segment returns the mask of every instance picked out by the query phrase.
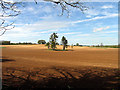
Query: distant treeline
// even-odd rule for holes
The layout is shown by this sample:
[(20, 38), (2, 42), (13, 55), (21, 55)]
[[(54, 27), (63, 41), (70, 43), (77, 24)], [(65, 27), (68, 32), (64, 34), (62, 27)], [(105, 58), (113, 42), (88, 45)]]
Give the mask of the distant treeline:
[(25, 42), (21, 43), (23, 42), (16, 43), (12, 43), (9, 41), (0, 41), (0, 45), (31, 45), (36, 43), (26, 42)]
[[(102, 45), (92, 45), (92, 46), (89, 46), (89, 45), (79, 45), (79, 43), (76, 43), (76, 45), (74, 45), (72, 44), (72, 45), (67, 45), (69, 47), (69, 46), (81, 46), (82, 47), (82, 46), (88, 46), (88, 47), (103, 47), (103, 48), (120, 48), (120, 44), (119, 45), (103, 45), (103, 44)], [(0, 41), (0, 45), (32, 45), (37, 43), (31, 43), (31, 42), (19, 42), (19, 43), (12, 43), (10, 41)], [(56, 45), (62, 45), (62, 44), (56, 43)], [(40, 43), (40, 44), (44, 44), (44, 43)], [(45, 41), (44, 41), (45, 42)], [(39, 44), (39, 43), (38, 43)]]
[(22, 42), (24, 43), (18, 42), (20, 43), (10, 43), (10, 45), (32, 45), (34, 43), (28, 42)]
[(0, 41), (0, 45), (10, 45), (10, 41)]
[(120, 48), (120, 45), (102, 45), (104, 46), (96, 45), (97, 46), (94, 45), (90, 47), (99, 47), (112, 48)]

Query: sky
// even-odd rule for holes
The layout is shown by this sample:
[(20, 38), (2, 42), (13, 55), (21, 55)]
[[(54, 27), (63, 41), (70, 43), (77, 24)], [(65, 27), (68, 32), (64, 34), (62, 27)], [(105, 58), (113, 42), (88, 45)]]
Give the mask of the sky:
[(7, 40), (13, 42), (28, 42), (37, 43), (38, 40), (45, 40), (47, 43), (49, 40), (50, 35), (54, 32), (56, 32), (58, 36), (57, 42), (60, 43), (61, 41), (62, 36), (65, 36), (68, 41), (68, 43), (69, 45), (78, 43), (81, 45), (97, 45), (103, 43), (103, 45), (114, 45), (118, 44), (118, 3), (116, 2), (85, 2), (84, 5), (89, 7), (90, 8), (83, 13), (78, 9), (70, 7), (68, 7), (70, 14), (68, 18), (68, 14), (66, 11), (61, 17), (61, 9), (59, 5), (56, 6), (55, 4), (48, 2), (38, 2), (38, 4), (36, 4), (33, 2), (25, 2), (23, 3), (24, 7), (20, 7), (17, 9), (21, 10), (21, 14), (13, 18), (6, 18), (8, 24), (9, 23), (14, 22), (15, 28), (12, 29), (7, 31), (1, 38), (0, 36), (0, 40)]

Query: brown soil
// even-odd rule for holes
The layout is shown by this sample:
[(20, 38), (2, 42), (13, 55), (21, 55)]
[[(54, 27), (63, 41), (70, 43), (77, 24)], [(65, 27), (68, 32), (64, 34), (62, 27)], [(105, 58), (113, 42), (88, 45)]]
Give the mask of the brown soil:
[[(118, 49), (104, 48), (99, 48), (79, 47), (73, 47), (73, 49), (69, 48), (66, 49), (69, 51), (55, 51), (49, 50), (43, 45), (6, 45), (2, 47), (7, 47), (2, 49), (2, 62), (1, 61), (0, 63), (2, 63), (3, 72), (3, 83), (5, 82), (6, 78), (5, 76), (9, 74), (12, 76), (14, 75), (9, 73), (13, 73), (18, 76), (23, 74), (24, 75), (27, 75), (28, 73), (26, 74), (22, 71), (29, 72), (30, 75), (30, 72), (37, 74), (38, 70), (42, 75), (40, 76), (46, 78), (51, 77), (53, 77), (58, 79), (60, 77), (65, 77), (63, 78), (67, 79), (70, 78), (79, 80), (80, 77), (84, 77), (83, 78), (83, 81), (78, 81), (80, 82), (79, 83), (83, 82), (86, 83), (85, 79), (86, 80), (89, 76), (87, 87), (94, 87), (95, 84), (97, 84), (99, 83), (95, 81), (95, 79), (101, 80), (103, 82), (105, 82), (103, 78), (102, 77), (104, 77), (107, 82), (111, 82), (108, 80), (112, 75), (112, 77), (115, 76), (116, 78), (119, 76), (116, 75), (118, 66)], [(72, 80), (71, 83), (69, 83), (70, 86), (67, 85), (67, 87), (74, 87), (78, 87), (78, 85), (74, 85), (73, 83), (74, 80)], [(114, 83), (113, 78), (110, 79), (112, 79), (111, 81), (115, 89), (117, 81), (117, 78)], [(94, 82), (95, 83), (91, 85), (90, 83), (91, 81), (89, 80), (90, 78), (94, 78)], [(62, 46), (57, 46), (58, 48), (56, 49), (62, 49)], [(34, 77), (34, 80), (37, 80), (38, 76)], [(104, 84), (102, 84), (96, 87), (104, 87), (104, 86), (100, 86)], [(56, 87), (51, 85), (47, 87)], [(52, 81), (52, 83), (55, 82), (57, 83), (57, 81)], [(105, 78), (109, 76), (110, 76), (108, 79)], [(62, 87), (63, 81), (60, 86)], [(74, 83), (78, 83), (76, 80)], [(21, 70), (22, 72), (17, 72)], [(13, 71), (18, 71), (16, 72), (11, 72)], [(57, 85), (55, 86), (59, 87), (59, 85)], [(99, 76), (99, 78), (97, 77), (95, 76)], [(65, 81), (64, 83), (66, 83), (66, 80)], [(109, 87), (110, 86), (105, 86), (107, 87)], [(14, 78), (16, 78), (15, 75)], [(27, 76), (26, 77), (23, 78), (27, 78)], [(33, 78), (32, 75), (31, 78)], [(63, 87), (65, 87), (64, 84)], [(44, 86), (47, 84), (43, 85)], [(83, 85), (84, 88), (84, 83)]]
[[(106, 67), (114, 68), (118, 68), (118, 49), (105, 49), (101, 48), (101, 49), (96, 48), (80, 47), (75, 47), (72, 49), (68, 51), (54, 51), (48, 50), (46, 49), (48, 48), (43, 45), (18, 45), (12, 46), (12, 45), (10, 46), (4, 46), (8, 48), (3, 48), (2, 52), (3, 60), (3, 67), (17, 67), (32, 68), (41, 67), (58, 66), (66, 66), (70, 67), (89, 66)], [(9, 60), (4, 60), (7, 59)]]

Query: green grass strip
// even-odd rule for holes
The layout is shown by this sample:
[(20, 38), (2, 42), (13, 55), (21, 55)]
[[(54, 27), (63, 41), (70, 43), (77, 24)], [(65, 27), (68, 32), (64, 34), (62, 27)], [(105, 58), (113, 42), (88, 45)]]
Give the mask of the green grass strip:
[(0, 47), (1, 48), (7, 48), (5, 47)]

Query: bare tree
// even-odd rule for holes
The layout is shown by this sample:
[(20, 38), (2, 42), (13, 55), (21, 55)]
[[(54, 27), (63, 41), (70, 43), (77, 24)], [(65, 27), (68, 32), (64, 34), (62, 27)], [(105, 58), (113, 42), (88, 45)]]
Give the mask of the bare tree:
[(2, 0), (0, 0), (0, 36), (2, 36), (6, 31), (11, 29), (15, 27), (14, 26), (13, 23), (15, 22), (9, 23), (5, 20), (7, 19), (5, 18), (14, 17), (20, 14), (20, 10), (17, 9), (20, 8), (16, 6), (21, 3), (19, 2), (13, 2)]
[(60, 15), (63, 15), (65, 11), (68, 13), (68, 17), (70, 12), (69, 7), (71, 7), (80, 9), (80, 10), (83, 14), (84, 12), (84, 11), (88, 9), (88, 8), (90, 8), (85, 5), (84, 4), (84, 3), (79, 0), (78, 1), (74, 0), (45, 0), (43, 1), (47, 1), (55, 3), (56, 5), (60, 5), (60, 6), (62, 10), (62, 14)]

